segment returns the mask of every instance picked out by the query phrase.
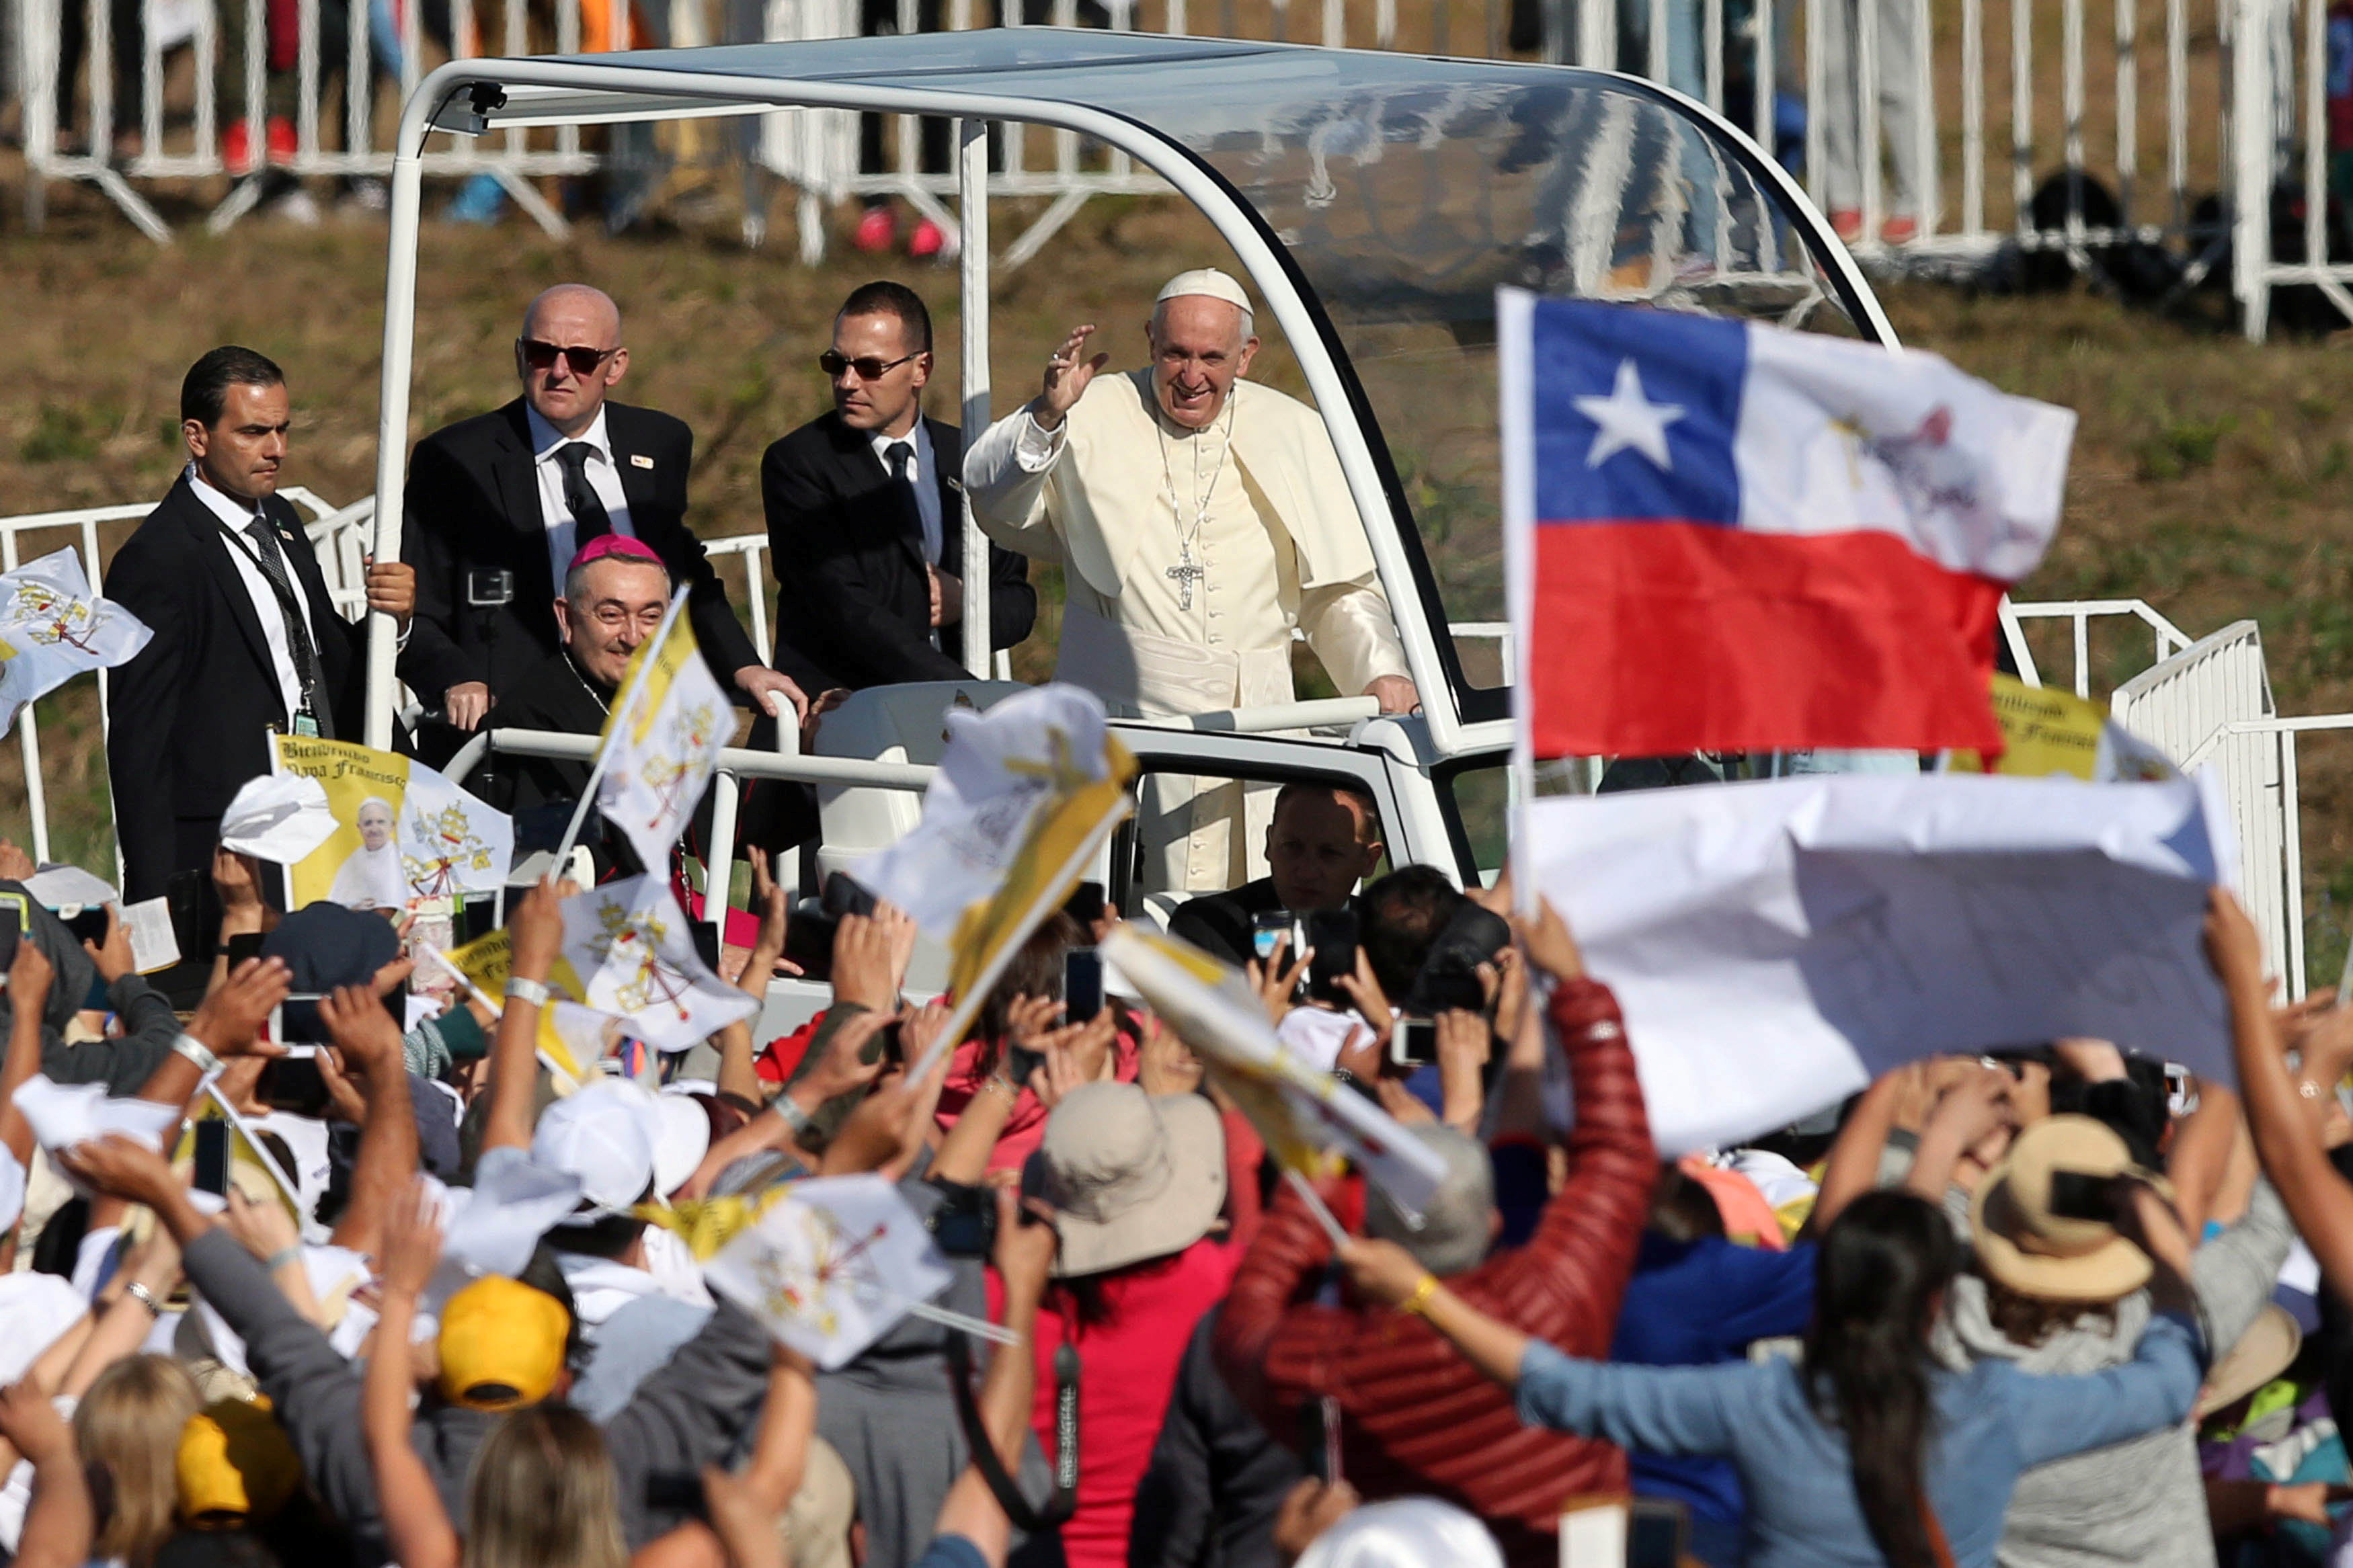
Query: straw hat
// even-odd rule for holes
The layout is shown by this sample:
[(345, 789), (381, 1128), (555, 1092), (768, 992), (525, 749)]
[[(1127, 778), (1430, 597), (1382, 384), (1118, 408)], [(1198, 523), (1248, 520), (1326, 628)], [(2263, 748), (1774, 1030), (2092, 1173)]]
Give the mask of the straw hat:
[(1223, 1134), (1217, 1112), (1208, 1100), (1189, 1093), (1154, 1098), (1134, 1083), (1094, 1082), (1071, 1091), (1050, 1114), (1041, 1143), (1025, 1170), (1025, 1185), (1055, 1207), (1060, 1244), (1053, 1272), (1059, 1277), (1089, 1275), (1182, 1250), (1207, 1234), (1226, 1199)]
[(2274, 1382), (2295, 1361), (2302, 1345), (2302, 1330), (2292, 1314), (2276, 1303), (2267, 1305), (2227, 1353), (2210, 1368), (2194, 1408), (2194, 1418), (2200, 1421)]
[(2022, 1294), (2063, 1300), (2105, 1301), (2124, 1297), (2146, 1284), (2154, 1268), (2146, 1254), (2107, 1222), (2064, 1217), (2051, 1212), (2052, 1177), (2062, 1172), (2102, 1178), (2137, 1171), (2121, 1137), (2104, 1123), (2084, 1115), (2052, 1115), (2020, 1131), (2004, 1158), (1981, 1180), (1971, 1200), (1972, 1239), (1978, 1260), (1993, 1279)]

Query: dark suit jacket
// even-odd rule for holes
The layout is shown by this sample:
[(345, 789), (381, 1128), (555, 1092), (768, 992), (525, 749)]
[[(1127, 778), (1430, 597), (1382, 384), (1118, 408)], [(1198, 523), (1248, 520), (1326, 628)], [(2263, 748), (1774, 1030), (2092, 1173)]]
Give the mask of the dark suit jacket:
[(1168, 919), (1168, 933), (1240, 966), (1255, 958), (1253, 917), (1284, 908), (1270, 876), (1227, 891), (1197, 897), (1177, 907)]
[[(417, 569), (417, 609), (408, 651), (417, 673), (406, 677), (427, 707), (438, 707), (449, 686), (483, 680), (495, 700), (561, 647), (553, 603), (561, 591), (550, 563), (524, 402), (520, 397), (498, 410), (449, 426), (417, 443), (406, 483), (402, 557)], [(707, 661), (732, 695), (733, 671), (763, 661), (733, 615), (700, 541), (685, 522), (693, 436), (682, 421), (656, 411), (607, 403), (607, 427), (635, 535), (662, 557), (676, 584), (693, 584), (688, 614)], [(480, 608), (468, 604), (468, 574), (477, 568), (503, 568), (512, 574), (513, 595), (504, 605)]]
[[(932, 647), (928, 588), (919, 513), (910, 494), (897, 490), (865, 433), (850, 428), (831, 411), (769, 446), (761, 464), (762, 492), (777, 592), (778, 668), (790, 658), (821, 670), (823, 685), (856, 689), (889, 683), (964, 679), (968, 673), (955, 653)], [(992, 648), (1010, 648), (1029, 635), (1037, 605), (1024, 557), (993, 544), (989, 551), (988, 587)], [(942, 571), (965, 578), (960, 510), (961, 439), (957, 427), (926, 419), (937, 475), (943, 522)], [(960, 649), (960, 626), (941, 628), (947, 650)]]
[[(183, 477), (117, 552), (105, 574), (103, 594), (134, 613), (155, 635), (140, 654), (111, 673), (108, 761), (129, 900), (156, 897), (183, 859), (181, 823), (192, 841), (217, 821), (240, 785), (271, 768), (269, 731), (288, 717), (255, 605), (221, 541), (222, 523)], [(274, 496), (265, 503), (290, 571), (304, 595), (338, 738), (359, 740), (364, 714), (365, 623), (347, 623), (333, 607), (310, 543), (292, 504)], [(400, 670), (409, 679), (413, 646)]]

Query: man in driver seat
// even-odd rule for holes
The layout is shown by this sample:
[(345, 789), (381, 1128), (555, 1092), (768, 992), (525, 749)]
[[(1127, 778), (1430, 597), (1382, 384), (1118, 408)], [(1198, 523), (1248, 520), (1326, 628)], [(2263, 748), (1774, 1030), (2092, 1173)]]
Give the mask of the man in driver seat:
[(1228, 891), (1196, 898), (1180, 906), (1169, 919), (1169, 932), (1239, 966), (1254, 957), (1253, 926), (1256, 916), (1280, 910), (1298, 914), (1351, 906), (1356, 889), (1381, 860), (1384, 851), (1380, 821), (1371, 795), (1352, 786), (1301, 782), (1284, 785), (1276, 797), (1265, 844), (1270, 875)]

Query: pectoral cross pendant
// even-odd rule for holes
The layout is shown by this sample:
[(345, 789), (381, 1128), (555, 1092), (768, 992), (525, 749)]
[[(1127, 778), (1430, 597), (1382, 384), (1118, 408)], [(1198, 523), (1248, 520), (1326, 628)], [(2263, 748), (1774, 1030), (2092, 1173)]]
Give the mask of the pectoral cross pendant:
[(1206, 576), (1205, 568), (1188, 559), (1178, 564), (1166, 569), (1165, 575), (1180, 586), (1180, 609), (1188, 611), (1193, 607), (1194, 582)]

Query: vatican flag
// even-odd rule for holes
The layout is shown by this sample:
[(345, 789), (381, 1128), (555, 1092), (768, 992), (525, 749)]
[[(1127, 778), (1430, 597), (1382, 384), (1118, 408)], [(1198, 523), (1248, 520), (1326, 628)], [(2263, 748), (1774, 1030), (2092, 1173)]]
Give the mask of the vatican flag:
[[(646, 875), (603, 884), (566, 898), (561, 903), (564, 932), (562, 952), (550, 980), (572, 1002), (618, 1020), (628, 1035), (664, 1052), (685, 1051), (720, 1030), (757, 1012), (758, 1001), (710, 971), (696, 952), (689, 924), (663, 878)], [(569, 1054), (576, 1066), (586, 1067), (575, 1046)]]
[(734, 710), (702, 656), (689, 618), (679, 611), (687, 592), (682, 589), (659, 633), (638, 648), (621, 684), (621, 694), (607, 721), (596, 798), (600, 814), (627, 835), (643, 866), (653, 871), (665, 868), (715, 769), (719, 752), (734, 732)]
[[(1067, 900), (1112, 832), (1133, 808), (1126, 790), (1136, 771), (1134, 758), (1109, 731), (1102, 700), (1076, 686), (1058, 682), (1008, 698), (983, 712), (957, 709), (944, 715), (949, 743), (925, 796), (923, 818), (913, 832), (860, 864), (857, 879), (876, 895), (906, 911), (923, 932), (950, 949), (954, 1008), (933, 1049), (934, 1056), (957, 1043), (1013, 955), (1042, 921)], [(933, 1063), (930, 1057), (910, 1068), (918, 1080)]]
[(1263, 1005), (1240, 971), (1180, 940), (1123, 923), (1105, 941), (1103, 952), (1202, 1062), (1256, 1128), (1282, 1166), (1308, 1177), (1327, 1173), (1341, 1156), (1350, 1160), (1409, 1216), (1419, 1216), (1445, 1175), (1442, 1158), (1368, 1098), (1310, 1066), (1278, 1043)]
[(137, 655), (151, 640), (153, 632), (125, 607), (91, 592), (75, 551), (68, 546), (0, 576), (0, 736), (5, 736), (20, 709), (84, 670), (118, 667)]

